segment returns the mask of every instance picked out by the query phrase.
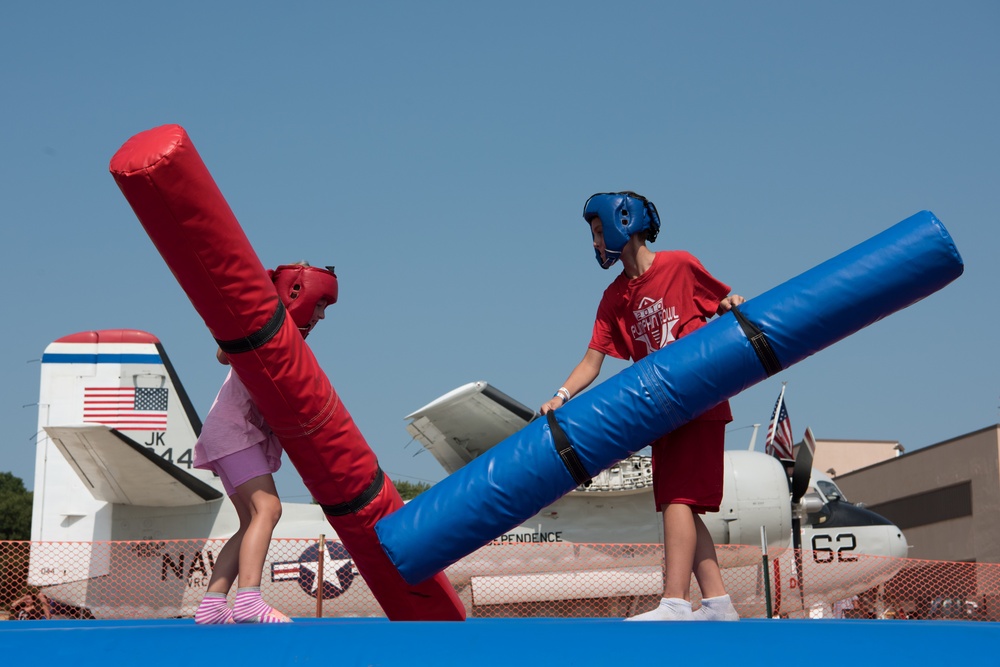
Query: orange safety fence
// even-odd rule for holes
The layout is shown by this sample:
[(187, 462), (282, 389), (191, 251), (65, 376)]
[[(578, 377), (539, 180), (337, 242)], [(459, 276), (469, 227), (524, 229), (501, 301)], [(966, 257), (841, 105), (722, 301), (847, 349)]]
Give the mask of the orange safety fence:
[[(717, 546), (726, 586), (742, 618), (836, 618), (1000, 620), (1000, 565), (904, 559), (829, 551), (802, 551), (799, 559), (793, 549), (770, 549), (766, 562), (759, 546)], [(144, 619), (191, 617), (205, 592), (224, 539), (99, 542), (0, 542), (0, 619), (39, 616), (59, 618)], [(543, 543), (493, 543), (448, 568), (447, 573), (471, 617), (627, 617), (655, 607), (662, 592), (662, 547), (658, 545)], [(262, 576), (262, 593), (270, 604), (293, 617), (380, 617), (384, 615), (340, 541), (315, 539), (275, 539), (271, 544)], [(700, 594), (692, 580), (692, 599), (697, 607)]]

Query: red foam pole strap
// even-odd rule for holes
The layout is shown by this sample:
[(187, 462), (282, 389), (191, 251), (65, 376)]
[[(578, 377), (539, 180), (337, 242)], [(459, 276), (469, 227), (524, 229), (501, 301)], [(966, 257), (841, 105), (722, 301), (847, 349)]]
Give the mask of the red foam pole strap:
[(246, 386), (314, 498), (327, 510), (327, 517), (386, 614), (392, 620), (464, 620), (466, 610), (443, 573), (414, 587), (406, 583), (386, 556), (374, 531), (375, 522), (404, 505), (388, 477), (380, 488), (378, 461), (289, 316), (273, 334), (262, 335), (274, 322), (281, 306), (275, 288), (235, 217), (184, 129), (176, 125), (166, 125), (137, 134), (126, 142), (112, 158), (109, 169), (127, 201), (213, 336), (220, 341), (246, 341), (247, 351), (229, 354), (231, 365)]

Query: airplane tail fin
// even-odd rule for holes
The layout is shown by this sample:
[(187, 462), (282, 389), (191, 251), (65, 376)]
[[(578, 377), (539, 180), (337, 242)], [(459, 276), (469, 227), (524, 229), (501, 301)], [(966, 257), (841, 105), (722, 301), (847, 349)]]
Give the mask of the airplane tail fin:
[[(205, 503), (222, 498), (221, 484), (211, 472), (192, 468), (193, 447), (202, 424), (158, 338), (143, 331), (122, 329), (81, 332), (60, 338), (47, 346), (42, 358), (31, 539), (35, 542), (72, 541), (94, 542), (113, 539), (113, 515), (116, 504), (165, 507)], [(84, 565), (79, 572), (31, 573), (32, 582), (38, 586), (101, 574)]]

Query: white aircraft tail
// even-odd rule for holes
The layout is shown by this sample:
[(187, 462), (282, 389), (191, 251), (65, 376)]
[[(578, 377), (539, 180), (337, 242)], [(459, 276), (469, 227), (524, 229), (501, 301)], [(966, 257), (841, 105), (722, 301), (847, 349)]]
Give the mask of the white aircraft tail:
[[(61, 338), (47, 347), (42, 358), (31, 539), (33, 543), (72, 542), (104, 542), (115, 539), (156, 539), (155, 535), (142, 536), (142, 525), (116, 536), (116, 507), (138, 506), (148, 513), (160, 508), (203, 506), (223, 499), (220, 481), (210, 472), (192, 468), (193, 447), (202, 425), (158, 338), (143, 331), (121, 329), (83, 332)], [(29, 572), (29, 584), (49, 585), (101, 576), (108, 567), (106, 554), (94, 553), (88, 565), (76, 558), (75, 565)], [(117, 525), (128, 525), (125, 517), (117, 517)]]

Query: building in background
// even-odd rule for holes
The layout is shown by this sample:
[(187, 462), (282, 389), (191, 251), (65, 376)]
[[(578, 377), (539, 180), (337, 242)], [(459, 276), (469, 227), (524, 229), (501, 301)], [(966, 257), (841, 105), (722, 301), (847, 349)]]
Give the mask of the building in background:
[(832, 440), (823, 440), (817, 439), (816, 451), (814, 455), (813, 467), (826, 473), (833, 477), (846, 474), (862, 468), (895, 458), (905, 452), (905, 448), (897, 441)]

